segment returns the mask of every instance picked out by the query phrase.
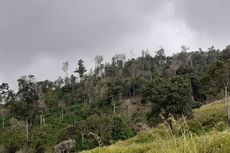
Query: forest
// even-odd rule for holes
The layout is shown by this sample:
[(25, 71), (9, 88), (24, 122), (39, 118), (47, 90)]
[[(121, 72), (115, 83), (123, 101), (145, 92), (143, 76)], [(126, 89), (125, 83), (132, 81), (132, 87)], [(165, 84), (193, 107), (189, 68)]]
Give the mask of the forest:
[[(38, 82), (33, 74), (23, 76), (17, 80), (18, 88), (16, 92), (11, 89), (7, 83), (1, 83), (0, 88), (0, 153), (43, 153), (47, 152), (63, 153), (78, 152), (91, 149), (102, 146), (108, 146), (115, 143), (120, 140), (126, 140), (137, 135), (141, 131), (156, 127), (162, 123), (166, 123), (168, 131), (173, 131), (175, 128), (173, 121), (182, 119), (189, 120), (194, 118), (194, 110), (217, 100), (227, 99), (230, 75), (230, 45), (222, 50), (217, 49), (213, 46), (206, 50), (200, 49), (196, 51), (189, 51), (189, 47), (182, 46), (180, 52), (167, 57), (163, 48), (156, 51), (142, 50), (142, 56), (127, 58), (125, 54), (117, 54), (113, 56), (110, 62), (104, 62), (102, 54), (95, 57), (95, 68), (87, 70), (83, 59), (76, 61), (76, 69), (73, 73), (69, 71), (69, 62), (59, 63), (66, 77), (60, 77), (54, 81), (46, 80)], [(224, 117), (226, 126), (230, 126), (230, 112), (228, 108), (228, 104), (225, 100), (226, 108), (227, 117)], [(195, 123), (192, 128), (196, 132)]]

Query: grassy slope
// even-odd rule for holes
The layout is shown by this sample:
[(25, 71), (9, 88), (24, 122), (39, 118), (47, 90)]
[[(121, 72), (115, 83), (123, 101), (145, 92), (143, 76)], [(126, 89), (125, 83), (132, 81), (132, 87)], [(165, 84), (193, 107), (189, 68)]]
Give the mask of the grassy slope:
[(230, 153), (230, 130), (226, 128), (226, 123), (225, 125), (226, 117), (223, 102), (219, 101), (201, 107), (201, 108), (194, 110), (194, 118), (185, 122), (183, 121), (179, 121), (174, 124), (175, 129), (174, 134), (170, 134), (164, 126), (160, 126), (151, 130), (139, 133), (138, 135), (132, 138), (125, 141), (120, 141), (110, 146), (106, 147), (97, 148), (89, 151), (83, 151), (83, 153), (146, 153)]

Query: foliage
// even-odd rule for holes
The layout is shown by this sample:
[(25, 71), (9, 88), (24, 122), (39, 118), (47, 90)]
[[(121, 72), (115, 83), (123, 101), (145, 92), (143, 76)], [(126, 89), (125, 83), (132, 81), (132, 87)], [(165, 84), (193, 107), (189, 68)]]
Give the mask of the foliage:
[[(64, 62), (62, 66), (65, 73), (64, 78), (60, 77), (54, 81), (47, 80), (36, 81), (35, 76), (31, 75), (21, 77), (18, 81), (18, 91), (14, 92), (7, 83), (0, 84), (0, 128), (2, 131), (0, 134), (0, 146), (10, 152), (20, 149), (33, 152), (52, 152), (52, 147), (63, 141), (70, 139), (76, 140), (76, 151), (89, 149), (99, 146), (95, 139), (88, 133), (93, 133), (100, 138), (104, 145), (108, 145), (112, 144), (116, 141), (127, 139), (135, 135), (135, 126), (142, 122), (145, 127), (154, 126), (160, 126), (161, 122), (171, 126), (173, 132), (177, 131), (177, 125), (174, 125), (174, 119), (181, 121), (181, 117), (188, 118), (187, 124), (194, 137), (188, 137), (188, 142), (179, 136), (184, 132), (179, 132), (175, 134), (178, 139), (168, 135), (166, 129), (155, 128), (153, 132), (157, 133), (162, 140), (156, 139), (156, 136), (150, 132), (141, 132), (135, 137), (126, 141), (119, 141), (127, 146), (125, 147), (116, 147), (119, 142), (115, 144), (111, 152), (143, 152), (147, 151), (154, 152), (155, 147), (157, 151), (165, 147), (165, 152), (174, 152), (178, 151), (189, 146), (197, 150), (191, 150), (197, 153), (200, 148), (191, 144), (198, 144), (199, 139), (210, 140), (202, 132), (208, 132), (213, 131), (218, 135), (217, 131), (221, 131), (225, 129), (226, 116), (223, 103), (213, 103), (203, 106), (203, 105), (212, 101), (222, 99), (224, 87), (229, 88), (230, 52), (229, 46), (221, 51), (212, 46), (206, 51), (200, 49), (197, 51), (188, 52), (189, 48), (185, 46), (181, 47), (182, 52), (169, 56), (165, 55), (165, 50), (162, 48), (155, 52), (155, 56), (151, 56), (151, 51), (143, 49), (141, 57), (128, 59), (125, 54), (115, 54), (110, 63), (103, 63), (103, 57), (100, 55), (95, 57), (95, 68), (86, 73), (86, 68), (83, 60), (79, 60), (76, 70), (72, 73), (68, 72), (69, 68), (69, 62)], [(27, 140), (26, 130), (30, 139)], [(206, 149), (212, 151), (209, 145)], [(210, 146), (216, 147), (215, 142)], [(179, 147), (172, 148), (173, 144)], [(104, 146), (101, 150), (107, 150)], [(192, 115), (192, 108), (197, 108), (193, 111)], [(169, 140), (166, 144), (165, 138)], [(152, 144), (152, 140), (157, 142)], [(223, 140), (217, 140), (222, 143)]]
[[(96, 148), (92, 150), (86, 151), (81, 152), (83, 153), (94, 153), (99, 152), (104, 153), (114, 153), (118, 152), (125, 153), (140, 153), (138, 152), (147, 153), (192, 153), (227, 153), (230, 151), (229, 144), (230, 133), (229, 129), (225, 129), (227, 124), (223, 122), (225, 119), (219, 117), (217, 112), (224, 114), (223, 103), (221, 101), (206, 105), (205, 105), (200, 108), (195, 110), (193, 119), (185, 120), (183, 117), (181, 120), (173, 122), (175, 129), (172, 134), (165, 125), (159, 125), (155, 128), (145, 131), (139, 133), (134, 137), (124, 141), (119, 141), (116, 143), (107, 147), (100, 148)], [(213, 124), (212, 122), (206, 122), (211, 116), (216, 117), (217, 124)], [(200, 126), (206, 124), (205, 130), (201, 127), (197, 127), (196, 125), (199, 121)], [(221, 125), (221, 129), (217, 129), (218, 123), (222, 124)], [(195, 129), (200, 131), (190, 131)], [(201, 116), (205, 114), (204, 119)], [(206, 130), (208, 126), (209, 130)]]
[[(158, 78), (148, 83), (144, 88), (142, 92), (142, 98), (152, 103), (152, 110), (151, 114), (150, 119), (155, 120), (156, 124), (160, 119), (160, 115), (162, 115), (165, 120), (171, 124), (169, 119), (171, 114), (175, 117), (178, 117), (183, 115), (187, 116), (191, 115), (192, 109), (191, 101), (192, 101), (191, 85), (189, 81), (189, 80), (179, 76), (177, 76), (167, 80), (169, 79)], [(172, 129), (171, 125), (170, 126)]]

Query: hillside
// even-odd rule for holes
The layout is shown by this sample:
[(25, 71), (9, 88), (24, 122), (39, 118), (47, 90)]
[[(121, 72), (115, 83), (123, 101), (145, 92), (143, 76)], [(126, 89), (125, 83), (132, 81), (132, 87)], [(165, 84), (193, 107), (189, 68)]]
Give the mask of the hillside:
[[(0, 131), (0, 150), (5, 153), (14, 153), (18, 151), (25, 153), (32, 153), (61, 152), (78, 152), (93, 149), (99, 146), (107, 146), (112, 145), (118, 141), (130, 142), (129, 138), (138, 139), (139, 135), (135, 135), (142, 130), (158, 126), (164, 124), (167, 128), (172, 130), (173, 133), (179, 141), (184, 130), (191, 132), (196, 137), (201, 136), (225, 125), (226, 118), (225, 113), (224, 106), (217, 102), (206, 105), (206, 104), (222, 98), (226, 95), (230, 78), (230, 45), (221, 51), (212, 47), (205, 51), (201, 50), (197, 51), (189, 52), (183, 46), (181, 52), (167, 57), (163, 48), (155, 52), (153, 57), (148, 50), (142, 51), (142, 56), (135, 58), (128, 59), (125, 54), (115, 54), (112, 58), (110, 63), (103, 62), (103, 57), (99, 55), (95, 57), (95, 68), (88, 73), (84, 61), (79, 59), (74, 71), (69, 72), (69, 61), (62, 63), (62, 69), (65, 75), (53, 81), (49, 80), (42, 80), (38, 81), (34, 75), (28, 75), (22, 76), (17, 80), (18, 86), (17, 91), (13, 91), (7, 82), (0, 84)], [(165, 135), (162, 140), (174, 141), (161, 126), (148, 132), (156, 130)], [(185, 126), (184, 120), (180, 121), (182, 117), (186, 118), (186, 122), (189, 127), (189, 131)], [(179, 131), (180, 124), (183, 124), (183, 129)], [(147, 139), (146, 142), (151, 141)], [(174, 121), (177, 120), (178, 124)]]
[(225, 126), (226, 118), (223, 101), (219, 101), (209, 104), (205, 105), (198, 109), (194, 109), (194, 118), (186, 121), (182, 119), (174, 123), (174, 130), (172, 134), (167, 130), (164, 125), (160, 125), (157, 127), (147, 131), (140, 132), (134, 137), (124, 141), (120, 141), (110, 146), (106, 147), (97, 148), (90, 151), (83, 151), (82, 153), (139, 153), (230, 153), (230, 130)]

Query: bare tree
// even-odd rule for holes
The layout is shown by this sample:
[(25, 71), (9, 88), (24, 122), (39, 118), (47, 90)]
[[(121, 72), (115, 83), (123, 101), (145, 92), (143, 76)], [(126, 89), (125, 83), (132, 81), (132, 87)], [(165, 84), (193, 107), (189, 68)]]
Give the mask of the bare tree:
[(64, 62), (62, 66), (62, 70), (65, 72), (66, 78), (68, 78), (68, 74), (69, 62), (67, 61), (65, 62)]
[(58, 105), (61, 109), (61, 119), (65, 118), (64, 117), (64, 109), (66, 108), (66, 104), (64, 100), (60, 100), (58, 104)]
[(103, 58), (101, 55), (97, 55), (95, 58), (95, 74), (99, 76), (103, 75), (102, 74), (103, 69), (104, 65), (102, 64)]
[(38, 86), (37, 92), (39, 99), (37, 101), (39, 111), (39, 115), (40, 125), (45, 124), (45, 121), (44, 114), (46, 110), (46, 106), (43, 93), (42, 92), (42, 87), (40, 86)]

